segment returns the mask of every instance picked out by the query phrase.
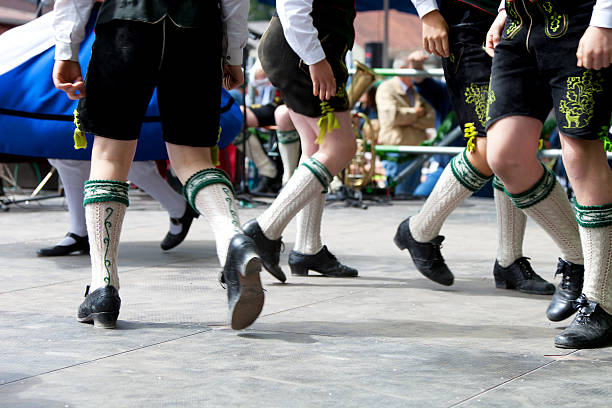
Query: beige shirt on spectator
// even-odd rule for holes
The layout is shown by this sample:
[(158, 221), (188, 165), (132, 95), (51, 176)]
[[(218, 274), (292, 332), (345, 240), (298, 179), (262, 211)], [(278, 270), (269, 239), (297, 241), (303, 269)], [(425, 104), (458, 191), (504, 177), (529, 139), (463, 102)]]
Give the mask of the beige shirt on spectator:
[[(377, 90), (376, 99), (380, 128), (378, 144), (385, 145), (416, 145), (427, 139), (426, 128), (434, 128), (435, 111), (413, 88), (414, 105), (410, 105), (410, 100), (406, 93), (406, 85), (400, 81), (400, 77), (394, 77), (380, 84)], [(423, 108), (425, 112), (424, 116), (419, 117), (417, 112), (419, 107)]]

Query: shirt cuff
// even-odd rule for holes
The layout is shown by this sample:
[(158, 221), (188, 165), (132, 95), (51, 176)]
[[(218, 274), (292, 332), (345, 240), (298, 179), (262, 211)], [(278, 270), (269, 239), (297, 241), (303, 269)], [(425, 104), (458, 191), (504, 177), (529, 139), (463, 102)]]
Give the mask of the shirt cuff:
[(309, 55), (305, 55), (305, 58), (303, 58), (304, 63), (308, 65), (312, 65), (317, 63), (325, 59), (326, 57), (324, 50), (320, 46), (319, 48), (312, 51)]
[(228, 48), (227, 53), (227, 54), (224, 59), (224, 63), (227, 65), (242, 65), (243, 59), (243, 49), (241, 48)]
[(594, 10), (592, 17), (590, 21), (590, 26), (605, 28), (612, 28), (612, 10), (604, 10), (598, 9), (600, 10)]
[(418, 15), (422, 19), (424, 16), (433, 11), (438, 10), (438, 7), (435, 5), (427, 4), (423, 4), (416, 7)]
[(67, 43), (57, 42), (55, 46), (55, 60), (67, 60), (78, 61), (78, 56), (79, 52), (80, 44)]

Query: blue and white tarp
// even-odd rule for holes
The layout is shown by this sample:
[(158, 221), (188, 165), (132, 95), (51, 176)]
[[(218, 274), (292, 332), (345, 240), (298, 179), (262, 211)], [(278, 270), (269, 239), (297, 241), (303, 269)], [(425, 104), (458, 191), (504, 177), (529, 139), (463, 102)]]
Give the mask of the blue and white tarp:
[[(25, 25), (9, 30), (0, 36), (0, 153), (35, 157), (90, 160), (93, 136), (87, 134), (88, 144), (86, 149), (74, 149), (74, 132), (73, 115), (77, 102), (69, 99), (64, 92), (56, 89), (52, 81), (52, 72), (54, 61), (53, 11)], [(136, 153), (136, 160), (154, 160), (167, 158), (167, 152), (163, 141), (157, 101), (156, 91), (147, 109)], [(219, 147), (223, 148), (230, 144), (241, 130), (243, 118), (239, 107), (225, 90), (221, 89), (221, 124), (222, 131)], [(79, 59), (85, 75), (85, 69), (88, 65), (95, 36), (93, 31), (95, 16), (93, 14), (88, 25), (86, 39), (81, 45)], [(203, 120), (206, 120), (206, 112), (202, 112)], [(196, 135), (198, 129), (193, 129)]]

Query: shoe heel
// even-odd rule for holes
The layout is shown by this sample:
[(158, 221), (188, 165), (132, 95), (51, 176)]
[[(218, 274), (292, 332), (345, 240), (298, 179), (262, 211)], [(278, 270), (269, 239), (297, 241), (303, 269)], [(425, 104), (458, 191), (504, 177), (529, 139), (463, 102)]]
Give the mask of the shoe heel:
[(99, 328), (110, 329), (115, 329), (117, 320), (118, 319), (119, 311), (114, 312), (104, 312), (93, 314), (93, 318), (94, 326)]
[(295, 265), (290, 264), (290, 268), (292, 276), (308, 276), (308, 268), (304, 267), (303, 265), (299, 265), (295, 264)]
[(394, 238), (394, 242), (397, 247), (401, 250), (407, 249), (406, 248), (406, 246), (402, 243), (400, 235), (398, 230), (395, 235)]
[(508, 285), (506, 280), (503, 279), (498, 277), (494, 277), (495, 283), (496, 288), (503, 289), (508, 289)]

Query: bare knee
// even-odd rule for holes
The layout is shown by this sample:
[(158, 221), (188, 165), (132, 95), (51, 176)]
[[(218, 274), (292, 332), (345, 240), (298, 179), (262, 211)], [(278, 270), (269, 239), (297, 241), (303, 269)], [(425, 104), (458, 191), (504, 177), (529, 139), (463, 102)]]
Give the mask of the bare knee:
[(275, 122), (279, 130), (284, 131), (289, 131), (295, 128), (289, 114), (288, 108), (284, 105), (279, 105), (276, 109), (274, 113), (275, 118)]

